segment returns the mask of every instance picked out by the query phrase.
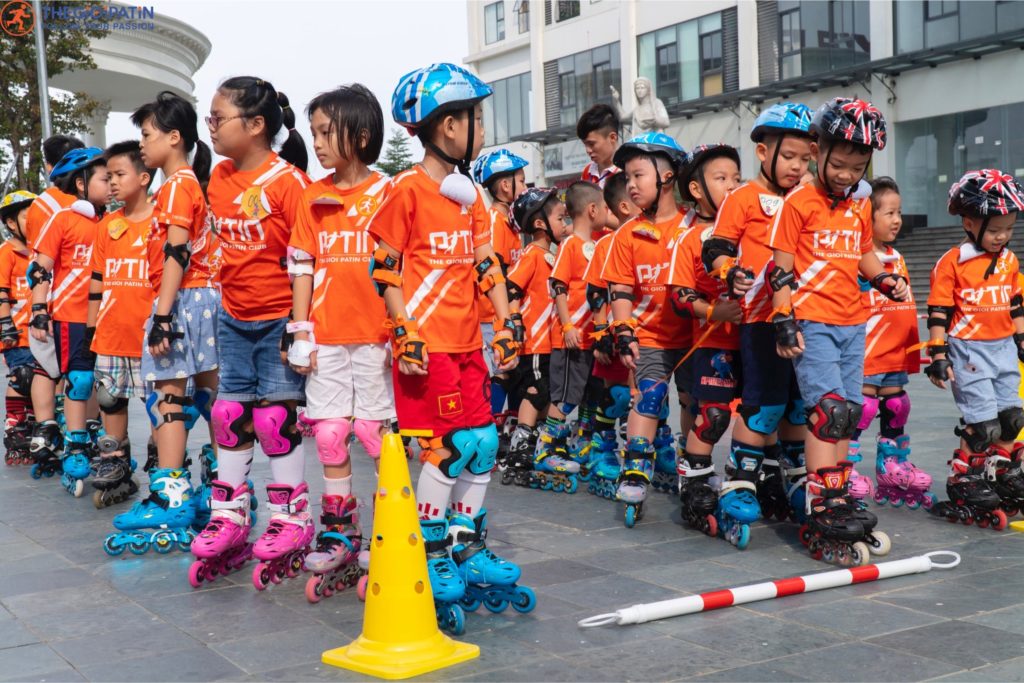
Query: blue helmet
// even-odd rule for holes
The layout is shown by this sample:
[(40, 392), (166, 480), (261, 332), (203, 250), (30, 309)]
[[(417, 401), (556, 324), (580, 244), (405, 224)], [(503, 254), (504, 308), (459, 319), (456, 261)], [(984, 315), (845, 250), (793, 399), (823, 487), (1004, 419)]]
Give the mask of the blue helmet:
[(648, 132), (633, 137), (619, 147), (613, 158), (613, 163), (620, 168), (624, 168), (626, 161), (638, 155), (645, 155), (660, 154), (664, 156), (670, 161), (673, 172), (677, 173), (686, 160), (686, 152), (672, 137), (660, 132)]
[(437, 63), (408, 73), (401, 78), (393, 94), (391, 111), (395, 122), (413, 132), (432, 115), (438, 112), (470, 108), (493, 93), (492, 88), (463, 67), (447, 63)]
[(804, 104), (788, 102), (783, 102), (772, 105), (761, 112), (756, 119), (750, 134), (751, 141), (761, 142), (765, 134), (772, 133), (777, 133), (801, 135), (807, 137), (811, 137), (812, 110)]
[(95, 147), (87, 147), (68, 151), (53, 168), (48, 178), (52, 182), (61, 177), (103, 161), (103, 151)]
[(472, 167), (472, 177), (475, 182), (481, 185), (486, 185), (494, 176), (509, 173), (526, 167), (529, 162), (506, 149), (502, 148), (483, 155), (477, 158)]

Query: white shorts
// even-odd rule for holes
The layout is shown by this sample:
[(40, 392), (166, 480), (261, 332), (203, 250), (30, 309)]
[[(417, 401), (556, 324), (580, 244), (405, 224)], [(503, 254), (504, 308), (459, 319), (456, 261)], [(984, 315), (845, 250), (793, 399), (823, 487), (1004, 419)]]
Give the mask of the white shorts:
[(312, 419), (345, 418), (350, 417), (369, 420), (390, 420), (396, 417), (390, 362), (390, 352), (387, 344), (358, 344), (354, 345), (320, 345), (317, 351), (317, 371), (307, 376), (306, 383), (307, 406), (305, 412)]

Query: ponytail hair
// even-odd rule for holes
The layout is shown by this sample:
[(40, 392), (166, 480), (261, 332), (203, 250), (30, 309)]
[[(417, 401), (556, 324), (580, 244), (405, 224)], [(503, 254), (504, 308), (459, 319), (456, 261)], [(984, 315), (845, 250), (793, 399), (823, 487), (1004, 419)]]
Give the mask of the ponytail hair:
[(198, 138), (198, 117), (194, 107), (190, 102), (170, 91), (161, 91), (155, 101), (143, 105), (136, 109), (130, 118), (133, 124), (141, 128), (145, 122), (150, 121), (160, 131), (166, 133), (177, 130), (184, 140), (186, 153), (196, 152), (190, 166), (204, 189), (210, 177), (212, 158), (209, 147)]
[(308, 155), (304, 142), (295, 129), (296, 117), (285, 94), (276, 90), (271, 83), (259, 78), (245, 76), (229, 78), (218, 88), (240, 111), (243, 117), (250, 118), (258, 116), (264, 118), (267, 147), (272, 148), (275, 139), (283, 127), (287, 130), (287, 136), (277, 153), (284, 159), (305, 172), (308, 164)]

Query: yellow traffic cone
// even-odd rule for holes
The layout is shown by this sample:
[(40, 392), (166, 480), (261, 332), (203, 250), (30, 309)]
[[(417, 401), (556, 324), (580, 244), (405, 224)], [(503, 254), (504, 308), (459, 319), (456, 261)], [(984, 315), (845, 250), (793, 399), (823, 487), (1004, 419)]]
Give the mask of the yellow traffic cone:
[(371, 543), (371, 556), (362, 634), (349, 645), (323, 652), (322, 661), (330, 665), (385, 679), (403, 679), (453, 665), (479, 656), (479, 646), (456, 641), (442, 634), (437, 625), (434, 603), (426, 563), (426, 554), (418, 520), (417, 507), (401, 438), (394, 433), (384, 437), (380, 460), (380, 469)]

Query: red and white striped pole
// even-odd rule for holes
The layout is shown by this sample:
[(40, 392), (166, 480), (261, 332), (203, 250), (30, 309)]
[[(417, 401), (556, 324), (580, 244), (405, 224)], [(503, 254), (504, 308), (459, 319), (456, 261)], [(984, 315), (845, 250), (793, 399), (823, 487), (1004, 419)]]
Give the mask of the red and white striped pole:
[[(957, 553), (950, 551), (935, 551), (916, 557), (831, 571), (799, 577), (795, 577), (657, 602), (637, 605), (609, 613), (580, 620), (577, 626), (585, 628), (614, 624), (619, 625), (638, 624), (661, 619), (723, 608), (736, 605), (911, 574), (928, 572), (931, 568), (950, 569), (956, 567), (962, 560)], [(953, 558), (945, 562), (936, 562), (931, 559), (937, 556), (944, 556)]]

